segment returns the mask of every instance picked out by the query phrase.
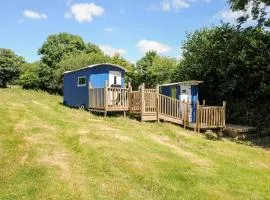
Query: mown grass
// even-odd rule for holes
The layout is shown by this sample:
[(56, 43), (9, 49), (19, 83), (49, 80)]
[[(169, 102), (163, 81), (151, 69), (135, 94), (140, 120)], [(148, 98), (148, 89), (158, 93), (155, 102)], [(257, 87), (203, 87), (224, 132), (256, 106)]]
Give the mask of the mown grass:
[(19, 89), (1, 89), (0, 94), (0, 199), (157, 199), (270, 199), (270, 152), (260, 148), (234, 143), (227, 140), (217, 141), (206, 140), (203, 136), (170, 124), (142, 123), (122, 117), (112, 117), (104, 118), (92, 115), (85, 111), (68, 108), (61, 105), (62, 100), (60, 96), (50, 95), (46, 93)]

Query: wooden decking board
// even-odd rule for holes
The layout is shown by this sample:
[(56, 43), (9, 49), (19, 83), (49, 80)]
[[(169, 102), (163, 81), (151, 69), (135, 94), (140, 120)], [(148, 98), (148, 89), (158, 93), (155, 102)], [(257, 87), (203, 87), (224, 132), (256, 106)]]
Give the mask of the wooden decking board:
[(258, 130), (256, 129), (258, 128), (254, 127), (239, 125), (231, 124), (227, 124), (226, 126), (226, 130), (229, 130), (239, 133), (255, 132)]

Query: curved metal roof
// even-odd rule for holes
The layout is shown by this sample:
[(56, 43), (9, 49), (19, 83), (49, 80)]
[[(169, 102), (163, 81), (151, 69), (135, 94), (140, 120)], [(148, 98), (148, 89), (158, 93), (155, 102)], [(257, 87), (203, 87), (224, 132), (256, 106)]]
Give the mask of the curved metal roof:
[(83, 70), (85, 69), (97, 67), (101, 67), (105, 65), (110, 66), (116, 67), (125, 71), (126, 73), (128, 70), (118, 65), (113, 64), (109, 63), (102, 63), (100, 64), (96, 64), (92, 65), (82, 68), (74, 70), (64, 72), (64, 74), (71, 73), (77, 71)]

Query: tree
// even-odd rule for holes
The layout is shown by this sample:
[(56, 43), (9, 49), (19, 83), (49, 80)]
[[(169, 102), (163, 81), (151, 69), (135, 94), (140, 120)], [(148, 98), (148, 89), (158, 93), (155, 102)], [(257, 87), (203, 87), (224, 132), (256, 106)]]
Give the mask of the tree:
[(60, 92), (56, 81), (55, 80), (55, 71), (57, 70), (58, 64), (64, 57), (79, 54), (86, 52), (99, 52), (98, 46), (91, 44), (86, 44), (80, 36), (73, 35), (68, 33), (60, 33), (58, 34), (50, 35), (39, 50), (38, 52), (41, 56), (41, 62), (40, 66), (38, 70), (38, 74), (40, 79), (40, 89), (42, 89), (51, 92)]
[(67, 33), (60, 33), (58, 34), (50, 35), (39, 50), (38, 52), (41, 57), (41, 61), (47, 65), (52, 68), (56, 67), (57, 63), (59, 63), (63, 57), (69, 54), (79, 53), (84, 52), (88, 49), (90, 49), (91, 45), (90, 43), (88, 47), (80, 36), (74, 35)]
[(37, 89), (39, 88), (41, 83), (39, 78), (38, 73), (40, 66), (40, 62), (36, 62), (32, 63), (26, 63), (22, 65), (22, 70), (19, 81), (21, 86), (25, 89)]
[(124, 58), (119, 55), (114, 55), (116, 56), (110, 57), (110, 61), (108, 61), (112, 64), (118, 65), (123, 67), (129, 71), (131, 71), (133, 68), (133, 64), (132, 64), (128, 61), (124, 59)]
[(233, 11), (242, 11), (246, 12), (238, 19), (238, 21), (241, 24), (245, 22), (249, 19), (257, 20), (258, 23), (256, 24), (260, 27), (265, 26), (267, 27), (270, 27), (269, 8), (270, 4), (270, 0), (229, 0), (231, 7)]
[(159, 84), (170, 82), (172, 74), (176, 66), (176, 61), (173, 59), (161, 56), (159, 56), (156, 52), (152, 51), (146, 53), (146, 55), (137, 62), (136, 67), (133, 67), (133, 69), (129, 75), (129, 79), (130, 79), (134, 87), (136, 88), (143, 83), (145, 83), (146, 87), (150, 87), (152, 88)]
[(5, 49), (1, 48), (0, 51), (0, 87), (7, 87), (7, 83), (15, 80), (19, 77), (21, 64), (22, 65), (25, 62), (23, 58), (20, 56), (16, 55), (13, 51), (9, 49)]
[(103, 54), (102, 50), (96, 45), (91, 43), (88, 43), (86, 49), (85, 53), (86, 52), (87, 53), (102, 54)]
[(178, 67), (175, 80), (180, 81), (194, 79), (205, 81), (200, 90), (200, 98), (205, 99), (211, 104), (217, 104), (226, 99), (229, 111), (228, 118), (232, 123), (248, 124), (257, 126), (261, 130), (265, 132), (270, 130), (270, 101), (270, 32), (266, 32), (259, 28), (241, 29), (223, 23), (221, 27), (205, 28), (188, 35), (187, 39), (183, 45), (183, 59)]

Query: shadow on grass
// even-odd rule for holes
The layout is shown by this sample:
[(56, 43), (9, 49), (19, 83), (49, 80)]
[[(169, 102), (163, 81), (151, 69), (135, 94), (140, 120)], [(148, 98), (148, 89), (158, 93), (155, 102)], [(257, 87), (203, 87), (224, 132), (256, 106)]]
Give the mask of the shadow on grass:
[(263, 148), (267, 150), (270, 150), (270, 136), (252, 136), (250, 137), (249, 137), (245, 139), (240, 139), (230, 138), (230, 140), (236, 142), (236, 143), (245, 144), (249, 146), (253, 146), (254, 148), (254, 146)]

